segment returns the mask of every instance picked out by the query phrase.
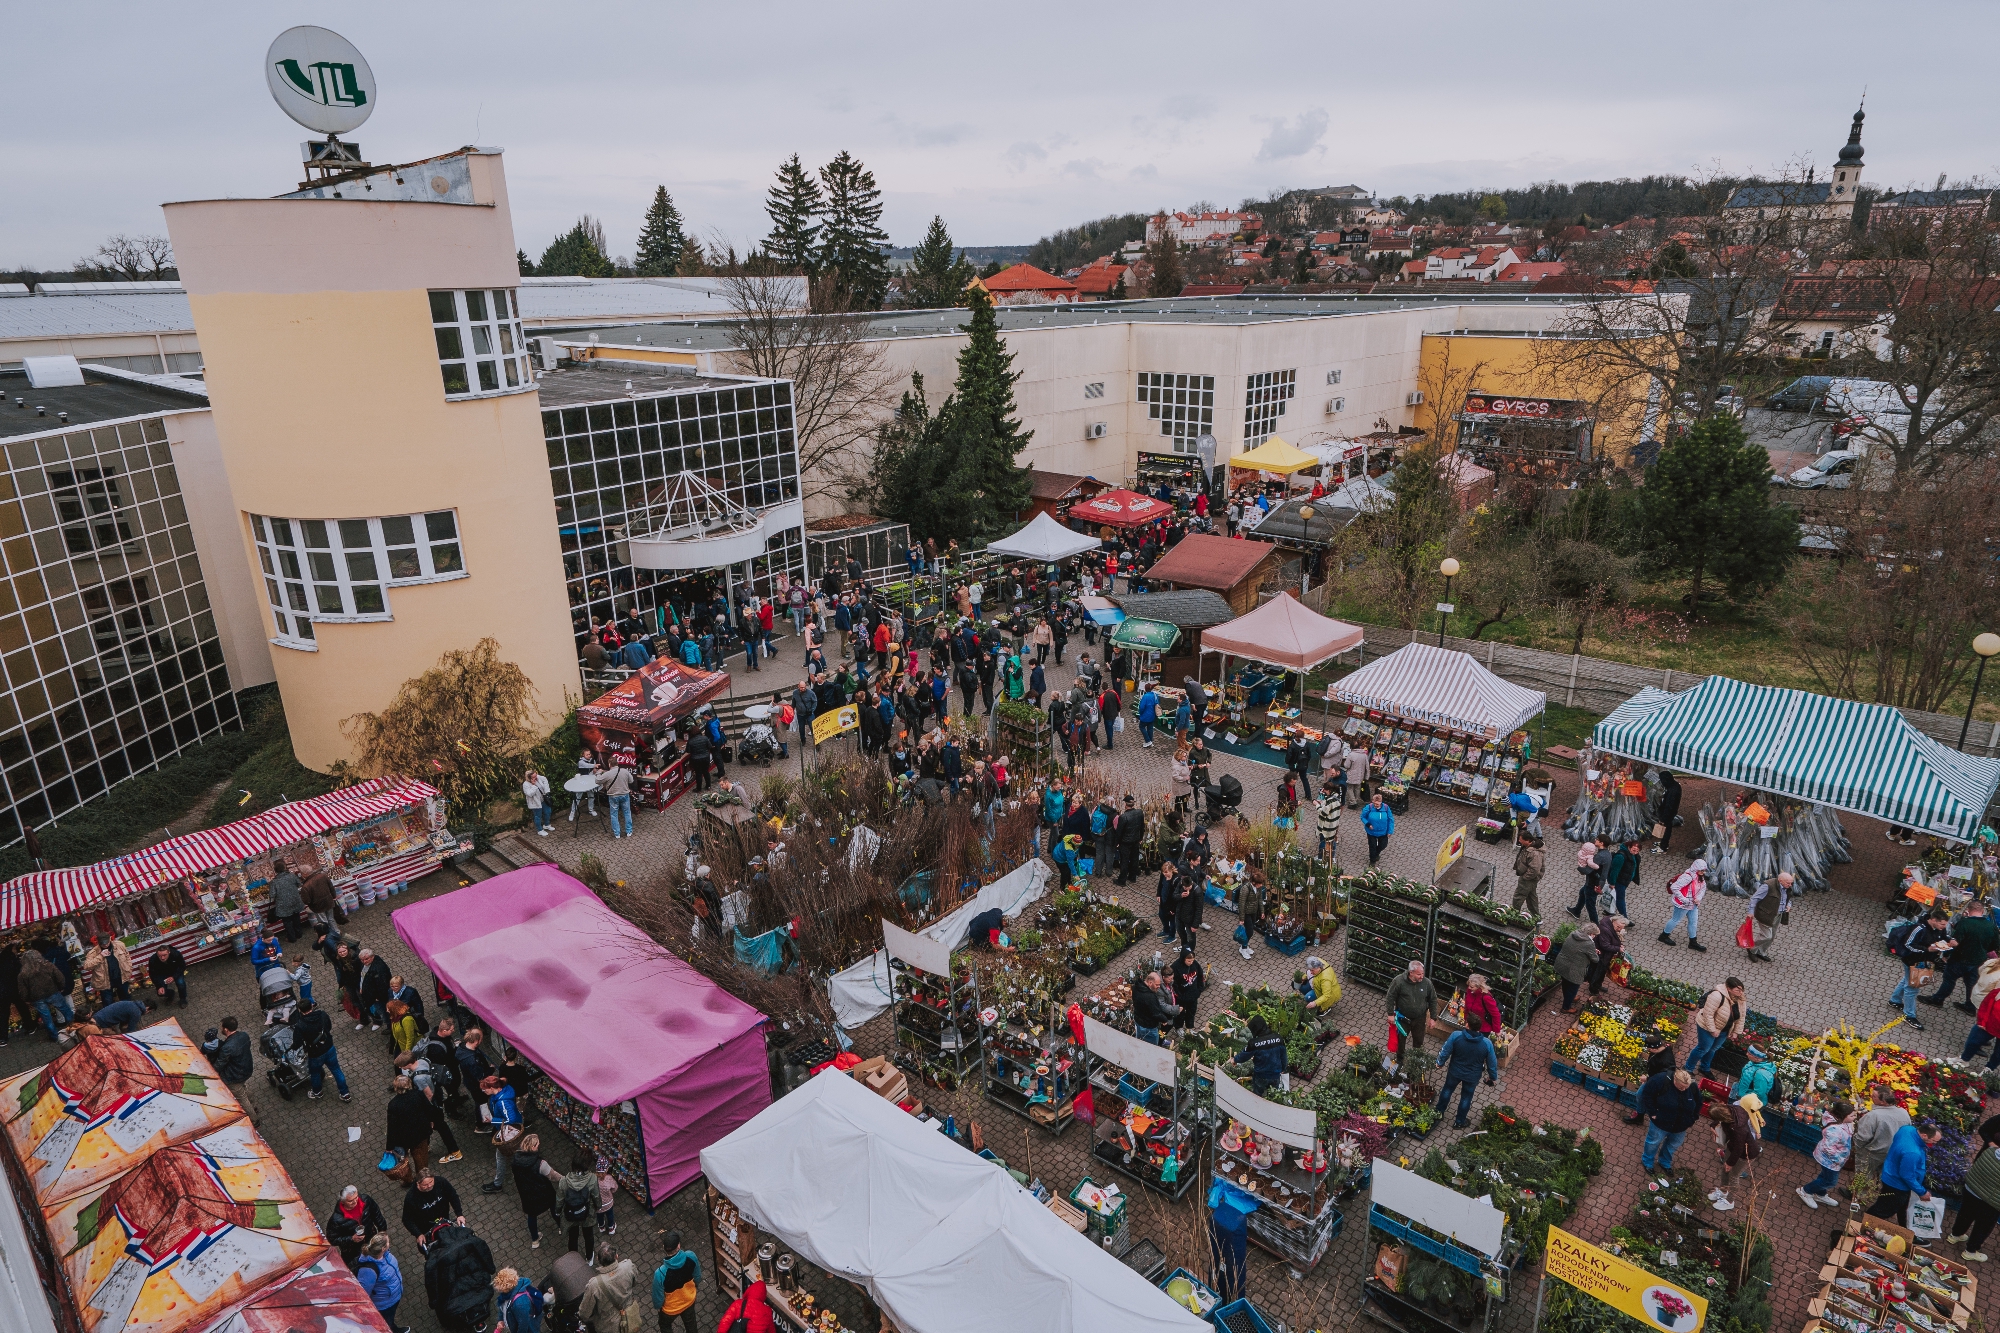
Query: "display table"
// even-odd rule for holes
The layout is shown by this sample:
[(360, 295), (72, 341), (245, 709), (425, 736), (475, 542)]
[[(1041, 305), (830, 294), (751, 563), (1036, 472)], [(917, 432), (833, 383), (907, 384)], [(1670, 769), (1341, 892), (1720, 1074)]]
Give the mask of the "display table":
[(688, 791), (692, 784), (692, 776), (685, 756), (679, 756), (657, 773), (641, 773), (638, 779), (639, 804), (648, 809), (664, 811)]
[(1091, 1060), (1089, 1080), (1096, 1112), (1091, 1151), (1095, 1160), (1170, 1198), (1180, 1198), (1198, 1176), (1200, 1142), (1193, 1133), (1195, 1102), (1192, 1089), (1182, 1089), (1174, 1052), (1116, 1030), (1087, 1016), (1082, 1019)]

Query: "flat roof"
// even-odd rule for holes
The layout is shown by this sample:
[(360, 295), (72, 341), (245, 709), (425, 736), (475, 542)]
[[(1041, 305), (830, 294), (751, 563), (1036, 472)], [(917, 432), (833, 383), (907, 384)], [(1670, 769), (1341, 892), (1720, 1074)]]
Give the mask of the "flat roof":
[[(35, 389), (23, 373), (0, 373), (0, 392), (6, 399), (0, 410), (0, 438), (8, 439), (64, 431), (98, 422), (176, 411), (204, 409), (209, 405), (204, 397), (125, 377), (114, 378), (86, 368), (84, 385)], [(59, 416), (68, 413), (66, 422)]]
[(690, 369), (654, 363), (594, 360), (559, 367), (539, 374), (536, 382), (543, 408), (559, 408), (695, 391), (742, 387), (774, 382), (746, 377), (702, 375)]

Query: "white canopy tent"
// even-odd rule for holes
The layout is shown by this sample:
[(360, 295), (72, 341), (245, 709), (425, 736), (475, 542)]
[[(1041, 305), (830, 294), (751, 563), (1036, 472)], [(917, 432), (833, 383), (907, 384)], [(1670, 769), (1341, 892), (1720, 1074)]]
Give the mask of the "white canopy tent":
[(1044, 563), (1056, 562), (1096, 549), (1102, 545), (1100, 539), (1073, 531), (1043, 512), (1014, 534), (989, 543), (987, 551), (1010, 558), (1031, 560)]
[(899, 1328), (915, 1333), (1157, 1333), (1162, 1330), (1213, 1331), (1123, 1263), (1072, 1230), (996, 1165), (968, 1151), (838, 1071), (828, 1069), (701, 1153), (701, 1166), (709, 1182), (758, 1226), (815, 1266), (862, 1285)]
[(1329, 691), (1331, 701), (1358, 705), (1404, 721), (1446, 725), (1454, 730), (1492, 738), (1503, 738), (1546, 710), (1545, 694), (1513, 684), (1492, 673), (1468, 654), (1414, 641), (1366, 665), (1337, 682)]

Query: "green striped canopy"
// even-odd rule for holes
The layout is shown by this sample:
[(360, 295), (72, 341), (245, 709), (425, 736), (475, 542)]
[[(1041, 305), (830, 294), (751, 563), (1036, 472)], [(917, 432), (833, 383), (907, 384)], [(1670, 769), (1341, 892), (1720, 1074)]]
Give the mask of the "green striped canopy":
[(1661, 767), (1839, 808), (1964, 842), (1971, 840), (2000, 784), (2000, 759), (1964, 755), (1919, 732), (1896, 709), (1800, 691), (1754, 685), (1713, 675), (1691, 689), (1673, 695), (1647, 686), (1604, 719), (1592, 732), (1592, 745), (1604, 751)]
[(1165, 622), (1127, 616), (1112, 633), (1111, 640), (1114, 644), (1145, 651), (1164, 652), (1170, 649), (1179, 638), (1180, 632), (1176, 626)]

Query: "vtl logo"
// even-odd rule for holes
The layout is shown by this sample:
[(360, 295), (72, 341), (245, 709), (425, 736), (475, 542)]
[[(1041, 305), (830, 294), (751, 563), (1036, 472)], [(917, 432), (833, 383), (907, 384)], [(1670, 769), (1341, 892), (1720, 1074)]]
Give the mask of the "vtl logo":
[(277, 62), (277, 66), (287, 82), (303, 96), (323, 106), (358, 107), (367, 104), (368, 94), (360, 85), (354, 64), (328, 61), (319, 61), (302, 67), (296, 59), (284, 59)]

